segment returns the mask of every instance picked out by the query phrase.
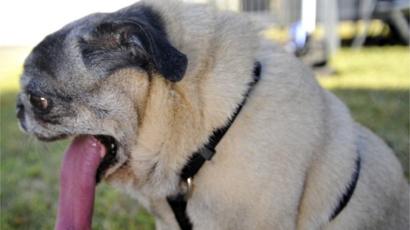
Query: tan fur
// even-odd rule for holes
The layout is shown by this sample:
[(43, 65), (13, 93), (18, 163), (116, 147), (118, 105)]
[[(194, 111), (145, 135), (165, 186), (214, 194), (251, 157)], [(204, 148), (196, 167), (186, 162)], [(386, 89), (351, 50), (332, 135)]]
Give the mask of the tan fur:
[[(106, 178), (114, 185), (127, 191), (156, 216), (157, 229), (179, 229), (165, 198), (179, 191), (178, 174), (192, 153), (205, 142), (213, 129), (223, 126), (241, 101), (251, 79), (254, 62), (258, 60), (262, 65), (262, 76), (237, 119), (217, 147), (215, 157), (204, 165), (194, 179), (194, 191), (188, 203), (188, 214), (196, 229), (409, 229), (409, 188), (402, 172), (401, 166), (389, 148), (376, 136), (353, 121), (348, 110), (340, 100), (319, 86), (309, 70), (300, 62), (269, 42), (262, 40), (247, 20), (233, 13), (219, 12), (205, 6), (184, 4), (173, 1), (145, 1), (163, 16), (171, 43), (189, 58), (188, 69), (182, 82), (171, 83), (159, 76), (146, 76), (130, 69), (118, 73), (114, 84), (121, 84), (131, 97), (135, 97), (135, 108), (138, 112), (137, 135), (128, 162)], [(352, 198), (344, 210), (332, 222), (328, 221), (352, 177), (358, 152), (362, 158), (362, 165), (357, 187)]]

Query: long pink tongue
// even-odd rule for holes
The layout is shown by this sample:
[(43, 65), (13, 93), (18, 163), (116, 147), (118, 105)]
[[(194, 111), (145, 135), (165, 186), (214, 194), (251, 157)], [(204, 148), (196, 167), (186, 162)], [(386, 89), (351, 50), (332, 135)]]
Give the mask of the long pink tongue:
[(96, 175), (97, 169), (106, 151), (105, 147), (94, 137), (89, 135), (84, 135), (75, 138), (65, 153), (61, 168), (60, 189), (58, 208), (58, 214), (55, 229), (60, 230), (84, 230), (91, 229), (92, 218), (94, 198), (96, 183)]

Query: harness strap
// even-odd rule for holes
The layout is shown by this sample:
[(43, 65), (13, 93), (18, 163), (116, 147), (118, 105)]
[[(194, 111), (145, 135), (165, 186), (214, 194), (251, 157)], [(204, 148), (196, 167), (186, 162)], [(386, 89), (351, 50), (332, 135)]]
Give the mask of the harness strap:
[(342, 210), (346, 207), (352, 196), (356, 188), (360, 173), (361, 169), (361, 156), (359, 150), (358, 151), (358, 155), (355, 162), (355, 170), (352, 175), (352, 178), (347, 188), (347, 189), (340, 199), (338, 206), (335, 209), (330, 217), (330, 221), (334, 220)]
[(182, 230), (191, 230), (192, 228), (192, 224), (189, 219), (189, 218), (186, 213), (187, 202), (185, 198), (185, 195), (181, 193), (176, 196), (171, 197), (167, 197), (167, 201), (170, 206), (179, 225), (181, 229)]
[[(253, 81), (249, 83), (249, 86), (244, 98), (226, 125), (212, 132), (214, 133), (210, 136), (207, 143), (192, 155), (187, 164), (183, 168), (180, 175), (180, 180), (186, 182), (191, 183), (192, 178), (193, 178), (207, 160), (211, 160), (216, 152), (215, 148), (221, 140), (233, 123), (245, 104), (247, 99), (254, 87), (260, 79), (261, 71), (261, 66), (260, 62), (256, 62), (253, 73)], [(185, 194), (180, 193), (175, 196), (168, 196), (167, 200), (181, 229), (182, 230), (192, 230), (192, 224), (187, 216), (186, 211), (187, 202)]]

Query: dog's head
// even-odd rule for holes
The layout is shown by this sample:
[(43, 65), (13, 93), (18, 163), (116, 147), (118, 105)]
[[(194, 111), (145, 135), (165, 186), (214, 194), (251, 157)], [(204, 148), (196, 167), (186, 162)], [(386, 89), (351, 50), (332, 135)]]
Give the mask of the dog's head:
[(17, 100), (17, 115), (22, 129), (44, 141), (50, 141), (84, 134), (96, 136), (111, 152), (104, 157), (98, 171), (98, 178), (114, 170), (121, 164), (125, 162), (130, 153), (131, 146), (136, 139), (139, 115), (138, 104), (139, 84), (145, 84), (152, 75), (163, 77), (170, 82), (177, 82), (183, 78), (187, 65), (187, 58), (169, 42), (161, 17), (149, 7), (142, 5), (137, 5), (110, 14), (94, 14), (74, 22), (47, 37), (35, 47), (25, 62), (24, 69), (21, 79), (21, 91)]

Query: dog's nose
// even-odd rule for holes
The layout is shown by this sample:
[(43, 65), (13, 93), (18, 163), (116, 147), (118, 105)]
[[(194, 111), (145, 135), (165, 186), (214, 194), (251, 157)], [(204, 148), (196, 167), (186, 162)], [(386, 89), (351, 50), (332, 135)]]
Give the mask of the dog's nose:
[(17, 118), (21, 120), (22, 119), (24, 118), (24, 110), (25, 112), (24, 105), (19, 101), (21, 100), (18, 100), (16, 106), (16, 112)]
[(23, 103), (21, 101), (20, 97), (17, 98), (16, 111), (16, 115), (19, 120), (21, 127), (25, 130), (26, 130), (25, 123), (24, 115), (25, 113), (25, 109)]

